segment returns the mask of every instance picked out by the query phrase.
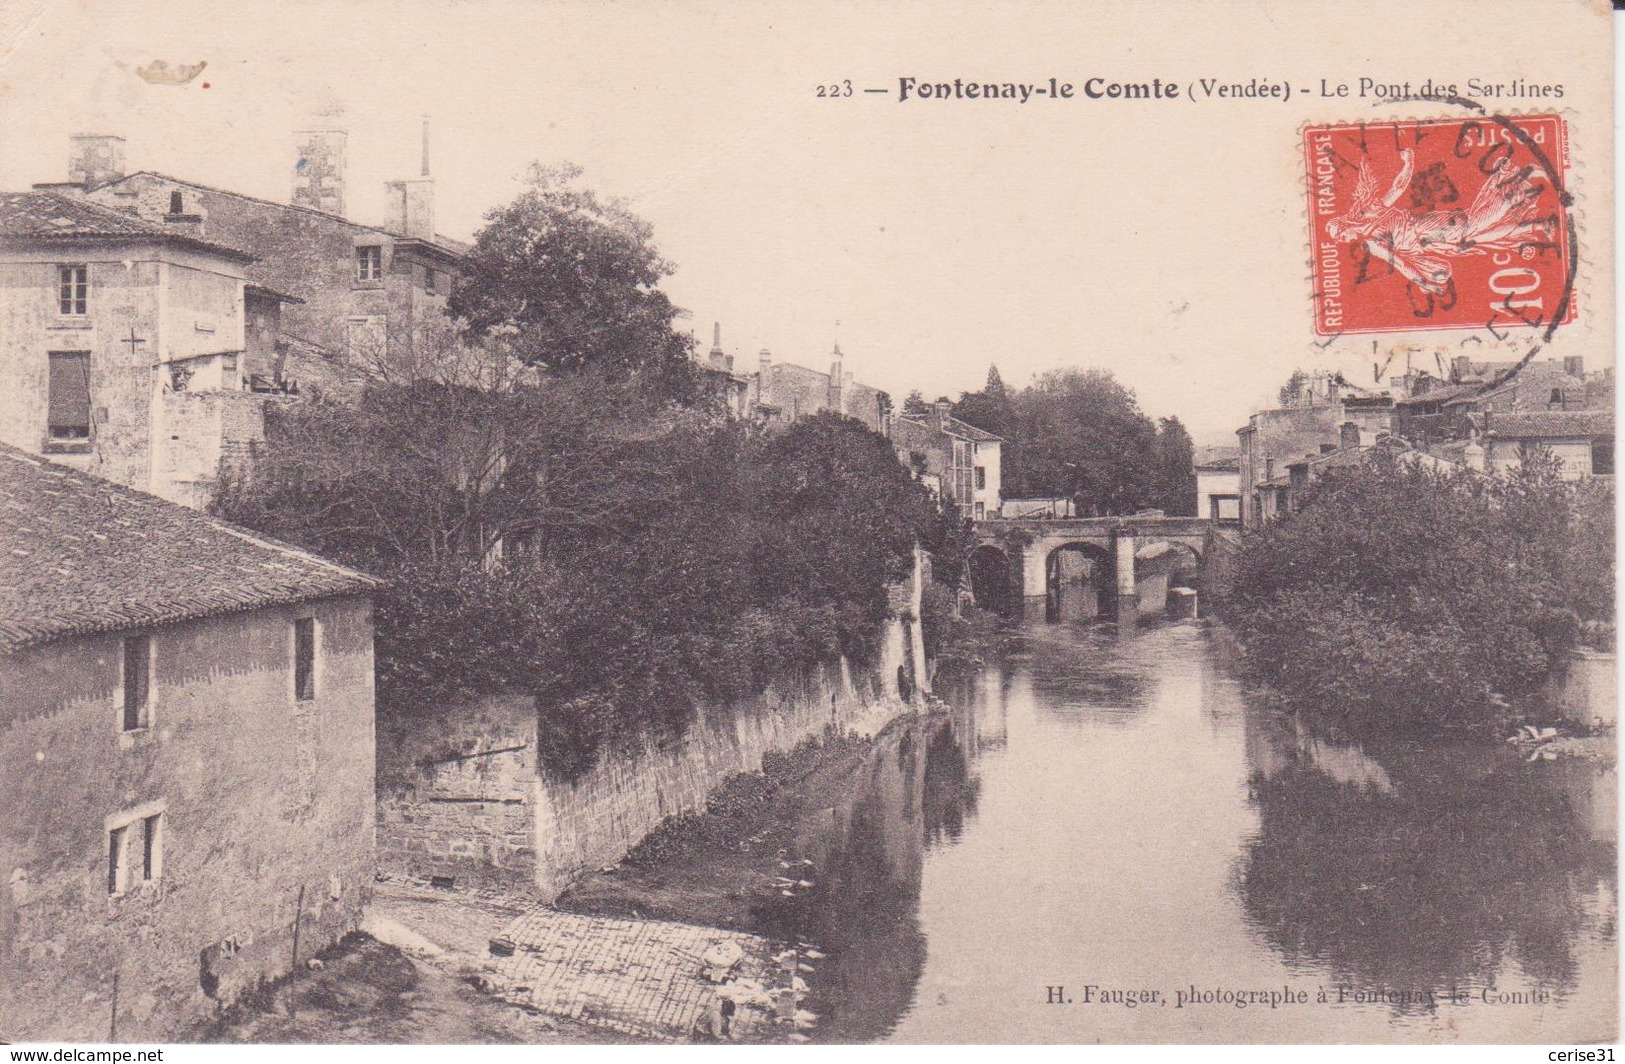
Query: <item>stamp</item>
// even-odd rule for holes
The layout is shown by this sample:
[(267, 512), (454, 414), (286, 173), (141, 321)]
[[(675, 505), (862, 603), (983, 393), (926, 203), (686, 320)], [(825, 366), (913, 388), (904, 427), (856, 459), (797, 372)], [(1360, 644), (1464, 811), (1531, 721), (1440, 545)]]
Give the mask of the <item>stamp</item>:
[(1522, 328), (1548, 331), (1575, 318), (1573, 280), (1577, 258), (1569, 196), (1563, 185), (1569, 152), (1564, 118), (1554, 114), (1504, 117), (1479, 114), (1453, 118), (1310, 126), (1303, 130), (1317, 336), (1433, 330), (1488, 330), (1498, 335)]

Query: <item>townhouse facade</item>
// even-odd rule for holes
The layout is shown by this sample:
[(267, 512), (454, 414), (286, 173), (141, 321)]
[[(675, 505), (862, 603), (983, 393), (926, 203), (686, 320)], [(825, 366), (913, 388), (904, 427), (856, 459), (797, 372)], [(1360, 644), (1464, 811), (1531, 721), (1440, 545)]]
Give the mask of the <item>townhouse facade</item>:
[(283, 306), (296, 303), (295, 298), (248, 281), (253, 255), (195, 234), (50, 192), (0, 193), (0, 369), (8, 383), (0, 392), (0, 441), (182, 504), (201, 508), (207, 501), (221, 465), (263, 435), (262, 404), (251, 383), (273, 373)]

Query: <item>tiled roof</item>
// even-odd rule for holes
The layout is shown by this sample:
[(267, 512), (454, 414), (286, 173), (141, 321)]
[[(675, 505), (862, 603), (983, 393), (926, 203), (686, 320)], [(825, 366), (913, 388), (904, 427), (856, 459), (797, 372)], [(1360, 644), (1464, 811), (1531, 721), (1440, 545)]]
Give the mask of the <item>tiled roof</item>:
[[(102, 183), (98, 188), (111, 186), (136, 177), (145, 176), (217, 194), (231, 196), (235, 198), (342, 223), (354, 229), (387, 234), (393, 237), (405, 239), (403, 235), (379, 226), (367, 225), (342, 216), (308, 207), (270, 200), (181, 178), (155, 171), (140, 171)], [(436, 233), (433, 241), (419, 241), (455, 256), (464, 257), (474, 248), (472, 244)]]
[(972, 425), (954, 417), (949, 417), (949, 428), (953, 433), (974, 441), (995, 442), (1002, 442), (1002, 437)]
[[(959, 419), (950, 416), (946, 420), (946, 431), (951, 435), (978, 442), (1004, 442), (1002, 437), (973, 426)], [(914, 416), (900, 415), (899, 419), (925, 428), (941, 431), (944, 427), (935, 411), (922, 415)]]
[(255, 535), (180, 506), (0, 445), (0, 652), (66, 637), (155, 625), (337, 595), (363, 593), (381, 585), (375, 579), (294, 548)]
[(1196, 448), (1194, 456), (1194, 465), (1196, 469), (1215, 470), (1240, 470), (1240, 447), (1232, 445), (1211, 445)]
[(247, 252), (209, 241), (119, 211), (49, 192), (36, 191), (23, 193), (0, 193), (0, 238), (15, 242), (66, 242), (128, 238), (155, 240), (200, 248), (244, 261), (252, 261), (254, 257)]
[(1531, 439), (1548, 438), (1569, 438), (1611, 435), (1614, 431), (1614, 420), (1612, 410), (1580, 410), (1576, 411), (1549, 411), (1522, 413), (1495, 413), (1488, 416), (1485, 427), (1488, 432), (1503, 438)]
[(1482, 386), (1478, 384), (1463, 384), (1459, 385), (1440, 385), (1418, 394), (1396, 399), (1396, 405), (1414, 405), (1426, 403), (1441, 402), (1465, 394), (1475, 394), (1480, 391)]

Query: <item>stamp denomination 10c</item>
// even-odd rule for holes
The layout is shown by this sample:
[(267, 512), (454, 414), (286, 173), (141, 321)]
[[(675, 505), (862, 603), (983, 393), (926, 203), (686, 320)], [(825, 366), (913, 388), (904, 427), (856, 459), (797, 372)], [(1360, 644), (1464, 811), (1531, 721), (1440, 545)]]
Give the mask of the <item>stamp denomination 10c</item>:
[(1323, 336), (1420, 330), (1486, 329), (1499, 333), (1518, 328), (1544, 330), (1574, 320), (1575, 234), (1563, 178), (1567, 162), (1566, 127), (1561, 115), (1474, 117), (1313, 126), (1304, 129), (1316, 334)]

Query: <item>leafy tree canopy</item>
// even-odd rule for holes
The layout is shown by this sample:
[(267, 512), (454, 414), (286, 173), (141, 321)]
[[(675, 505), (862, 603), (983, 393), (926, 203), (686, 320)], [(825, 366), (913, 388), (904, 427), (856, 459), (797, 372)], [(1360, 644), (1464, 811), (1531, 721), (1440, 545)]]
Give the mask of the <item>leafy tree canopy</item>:
[(1493, 694), (1515, 699), (1533, 691), (1587, 623), (1612, 621), (1613, 554), (1611, 488), (1563, 483), (1553, 463), (1532, 458), (1508, 477), (1436, 471), (1406, 456), (1378, 452), (1367, 466), (1329, 474), (1312, 486), (1299, 509), (1250, 536), (1240, 556), (1227, 610), (1257, 674), (1297, 702), (1329, 711), (1345, 727), (1355, 732), (1488, 727), (1500, 716)]
[(658, 285), (674, 270), (655, 247), (651, 226), (618, 200), (604, 199), (577, 184), (582, 171), (572, 165), (546, 167), (532, 164), (527, 187), (514, 201), (487, 212), (462, 281), (448, 301), (448, 313), (461, 320), (471, 338), (509, 333), (521, 358), (557, 374), (592, 366), (626, 375), (639, 371), (681, 375), (689, 368), (690, 339), (672, 327), (678, 311)]

